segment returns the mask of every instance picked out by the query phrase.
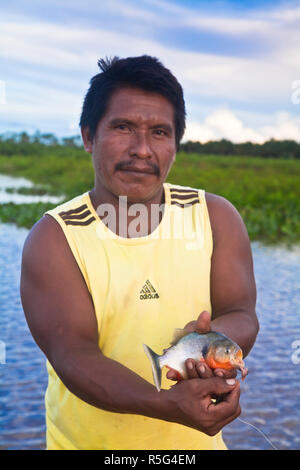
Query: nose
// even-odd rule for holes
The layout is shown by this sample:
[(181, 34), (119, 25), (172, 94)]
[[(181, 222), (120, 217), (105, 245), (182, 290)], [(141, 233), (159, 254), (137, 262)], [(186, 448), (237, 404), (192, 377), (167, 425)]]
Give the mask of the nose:
[(130, 153), (130, 156), (136, 157), (142, 159), (148, 159), (152, 157), (152, 151), (151, 146), (149, 143), (149, 137), (148, 137), (146, 132), (140, 131), (139, 133), (138, 131), (133, 134), (131, 141), (129, 153)]

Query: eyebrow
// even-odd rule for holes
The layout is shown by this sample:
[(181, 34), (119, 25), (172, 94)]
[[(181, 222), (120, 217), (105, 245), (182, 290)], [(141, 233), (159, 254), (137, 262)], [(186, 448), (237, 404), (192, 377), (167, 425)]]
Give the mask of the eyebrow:
[[(136, 123), (126, 118), (123, 118), (119, 117), (121, 118), (116, 118), (111, 120), (109, 123), (110, 126), (114, 126), (120, 124), (120, 123), (127, 124), (132, 126), (136, 126)], [(173, 129), (171, 125), (164, 123), (159, 123), (149, 127), (152, 129), (163, 129), (170, 133), (171, 134), (173, 133)]]

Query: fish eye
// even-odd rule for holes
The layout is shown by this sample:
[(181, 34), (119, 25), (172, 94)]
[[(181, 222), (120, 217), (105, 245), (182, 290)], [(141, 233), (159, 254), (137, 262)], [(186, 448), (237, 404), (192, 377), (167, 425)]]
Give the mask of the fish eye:
[(228, 348), (225, 349), (225, 354), (229, 354), (230, 353), (230, 349)]

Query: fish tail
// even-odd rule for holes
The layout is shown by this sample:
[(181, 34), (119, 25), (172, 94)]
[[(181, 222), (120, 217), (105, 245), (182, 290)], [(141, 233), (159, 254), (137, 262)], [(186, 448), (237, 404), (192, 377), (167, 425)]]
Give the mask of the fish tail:
[(159, 362), (159, 360), (160, 356), (156, 353), (148, 346), (144, 344), (143, 346), (146, 354), (150, 361), (151, 362), (153, 377), (157, 390), (160, 391), (161, 387), (161, 379), (162, 375), (161, 368)]

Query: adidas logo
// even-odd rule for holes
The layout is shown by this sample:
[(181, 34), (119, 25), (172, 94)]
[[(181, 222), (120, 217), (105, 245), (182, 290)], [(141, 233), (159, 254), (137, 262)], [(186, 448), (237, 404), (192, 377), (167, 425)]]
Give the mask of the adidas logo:
[(148, 299), (152, 299), (159, 298), (159, 296), (155, 289), (149, 280), (148, 279), (140, 292), (140, 298), (141, 300)]

